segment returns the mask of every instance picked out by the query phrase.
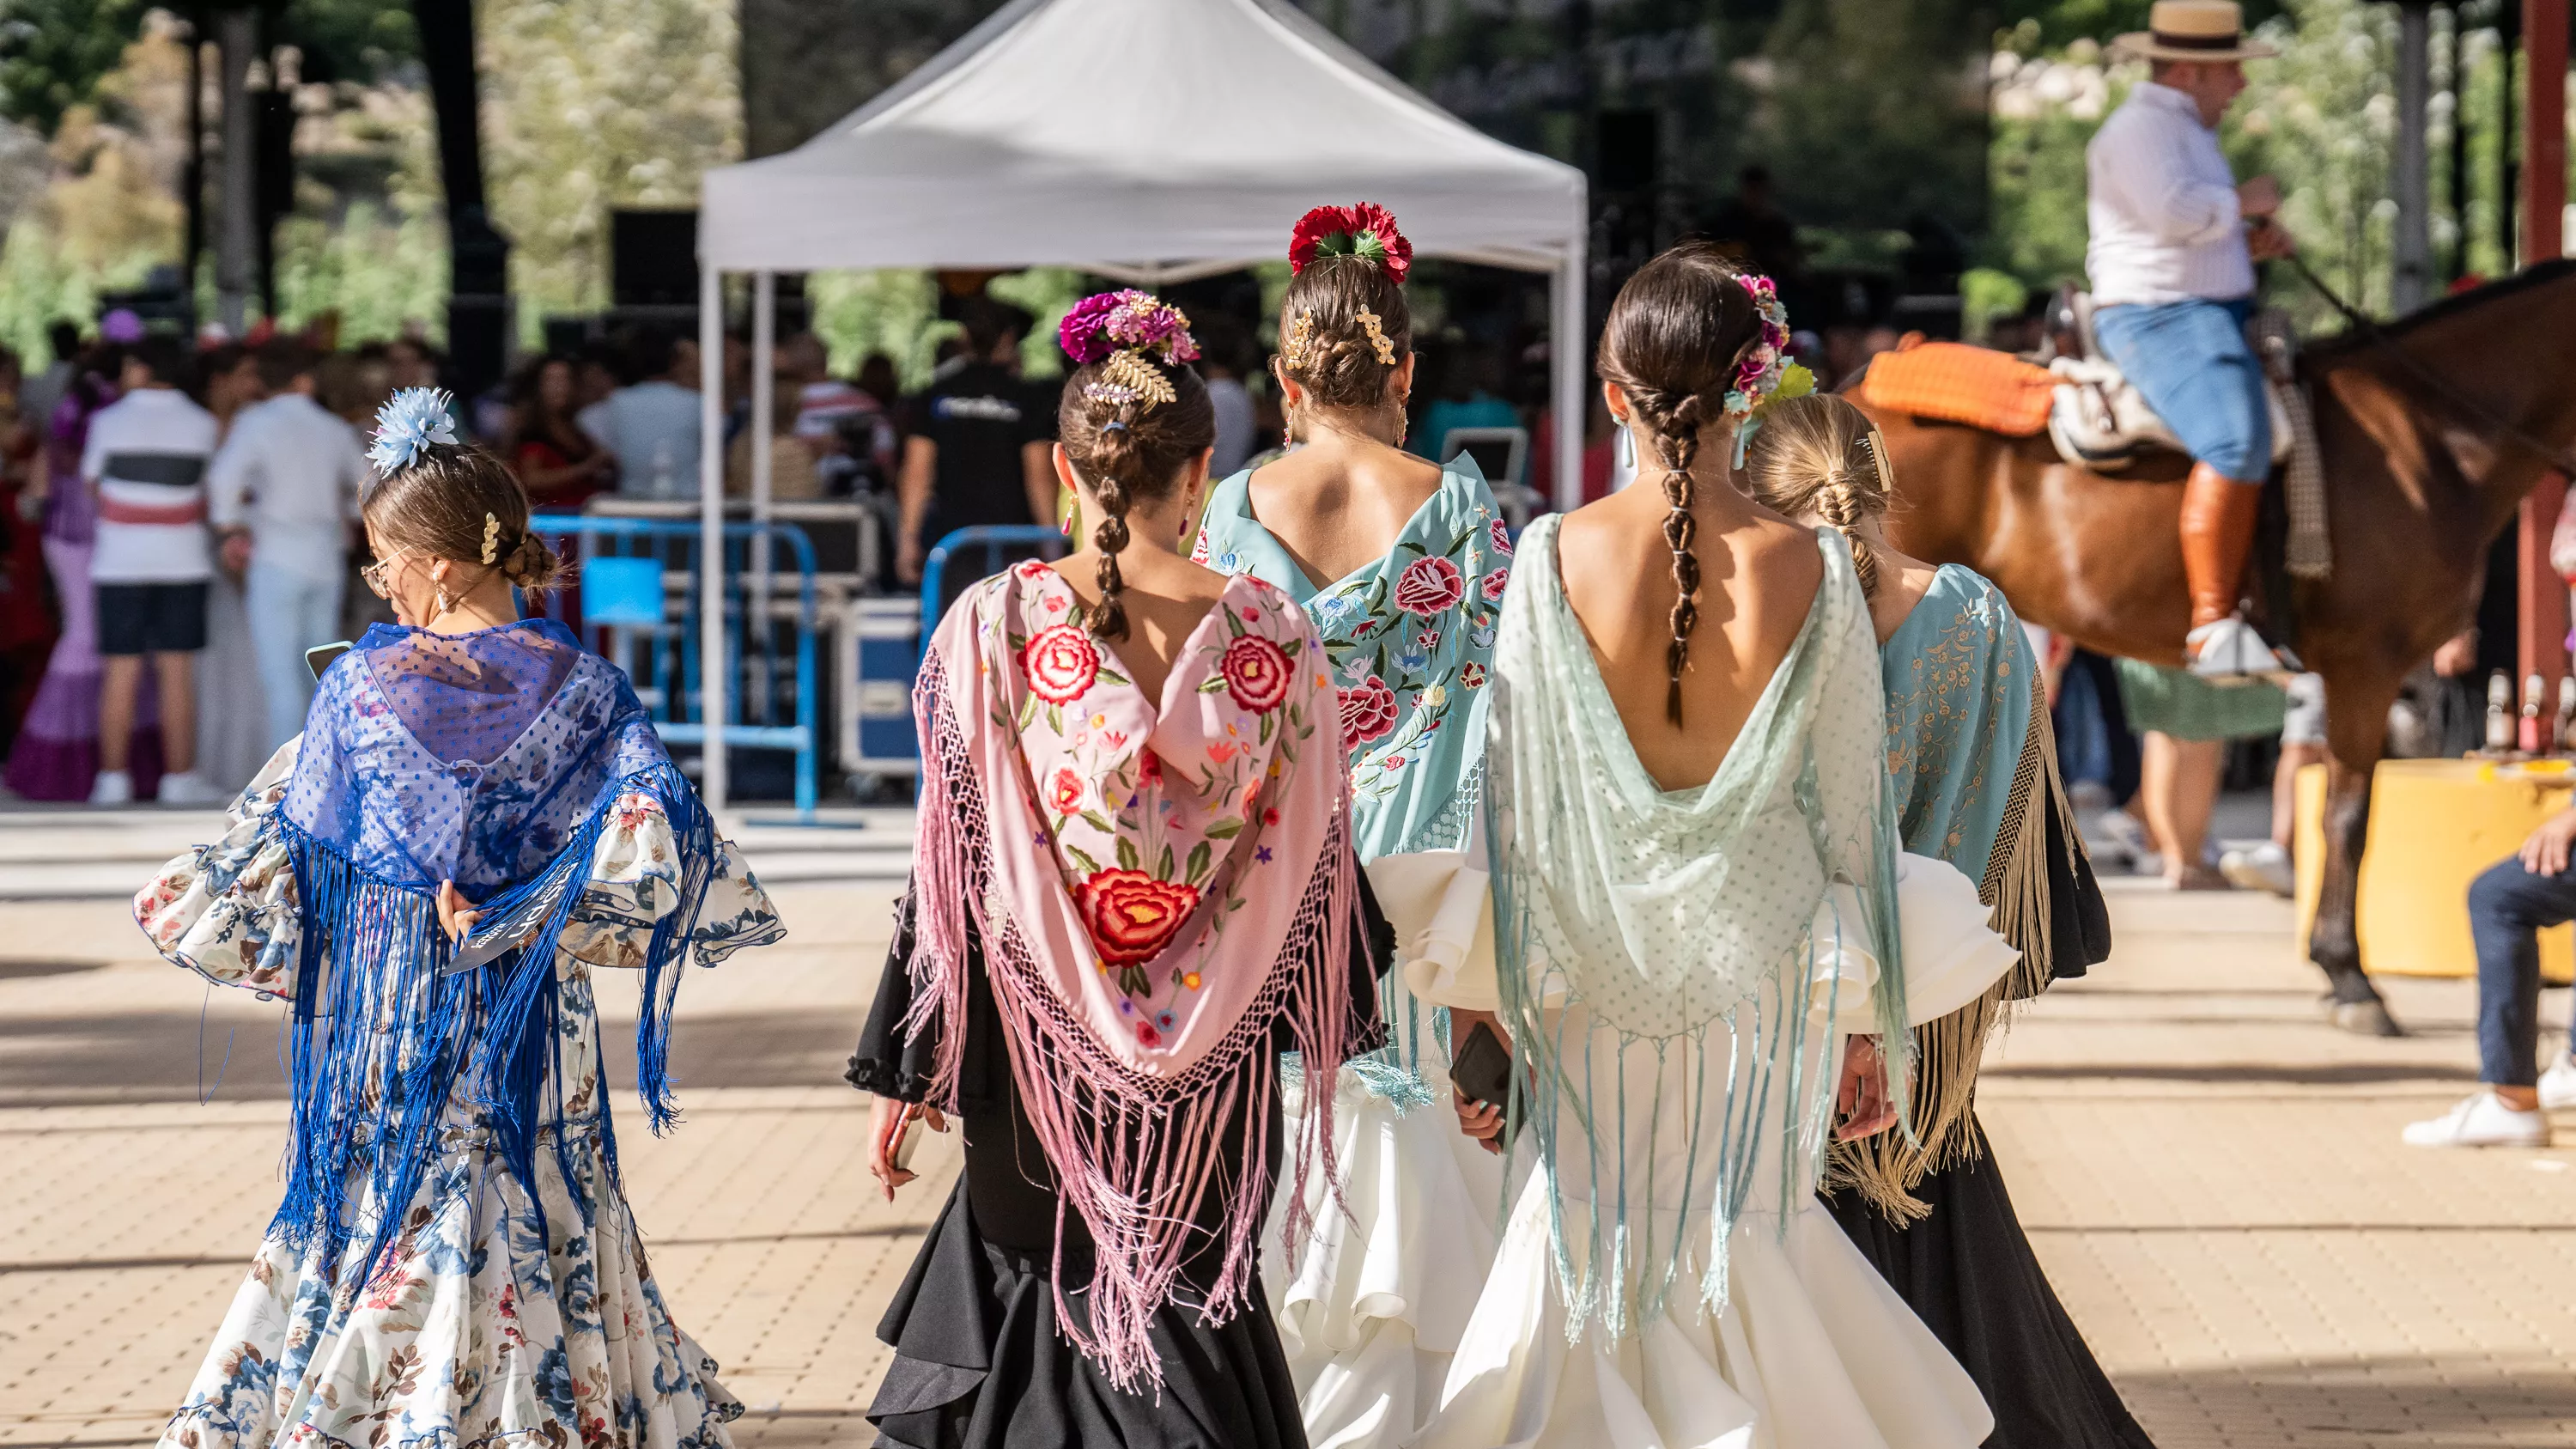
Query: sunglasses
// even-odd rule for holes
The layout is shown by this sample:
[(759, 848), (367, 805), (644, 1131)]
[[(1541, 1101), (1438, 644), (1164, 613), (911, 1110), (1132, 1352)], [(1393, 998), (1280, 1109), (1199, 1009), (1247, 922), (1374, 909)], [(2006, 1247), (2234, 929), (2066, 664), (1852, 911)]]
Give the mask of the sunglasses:
[(377, 598), (390, 600), (392, 596), (389, 590), (388, 570), (408, 556), (409, 551), (405, 550), (360, 568), (361, 579)]

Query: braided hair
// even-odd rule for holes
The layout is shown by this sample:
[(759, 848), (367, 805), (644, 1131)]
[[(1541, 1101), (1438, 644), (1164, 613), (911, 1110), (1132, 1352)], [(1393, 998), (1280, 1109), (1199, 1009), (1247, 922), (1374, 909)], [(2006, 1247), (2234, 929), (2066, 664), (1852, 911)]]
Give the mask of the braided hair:
[(1409, 269), (1412, 248), (1385, 209), (1364, 202), (1354, 207), (1316, 207), (1298, 222), (1291, 244), (1292, 279), (1283, 296), (1278, 324), (1280, 377), (1298, 384), (1315, 406), (1336, 409), (1374, 409), (1388, 404), (1395, 374), (1411, 352), (1411, 319), (1402, 284)]
[(1883, 461), (1884, 443), (1865, 414), (1843, 397), (1811, 395), (1777, 402), (1767, 409), (1749, 452), (1744, 485), (1752, 499), (1790, 518), (1813, 517), (1840, 531), (1849, 542), (1858, 578), (1866, 595), (1875, 597), (1880, 575), (1874, 552), (1857, 531), (1863, 520), (1884, 515), (1891, 502)]
[[(1101, 516), (1092, 533), (1100, 557), (1095, 578), (1102, 598), (1090, 619), (1091, 633), (1105, 639), (1124, 639), (1128, 632), (1118, 554), (1132, 541), (1126, 515), (1136, 505), (1170, 498), (1188, 461), (1214, 445), (1215, 414), (1204, 384), (1186, 362), (1197, 355), (1177, 312), (1140, 293), (1118, 293), (1085, 300), (1066, 320), (1061, 334), (1068, 354), (1081, 364), (1066, 380), (1059, 402), (1058, 435), (1070, 463), (1096, 495)], [(1121, 346), (1134, 326), (1165, 326), (1156, 320), (1168, 312), (1168, 340)]]
[(1764, 342), (1763, 318), (1738, 269), (1711, 245), (1687, 242), (1660, 255), (1631, 277), (1610, 307), (1596, 357), (1598, 376), (1621, 387), (1636, 419), (1651, 431), (1668, 511), (1663, 525), (1677, 597), (1669, 619), (1667, 719), (1677, 727), (1683, 720), (1681, 682), (1699, 613), (1700, 566), (1695, 553), (1694, 468), (1704, 431), (1725, 418), (1725, 401), (1745, 356)]

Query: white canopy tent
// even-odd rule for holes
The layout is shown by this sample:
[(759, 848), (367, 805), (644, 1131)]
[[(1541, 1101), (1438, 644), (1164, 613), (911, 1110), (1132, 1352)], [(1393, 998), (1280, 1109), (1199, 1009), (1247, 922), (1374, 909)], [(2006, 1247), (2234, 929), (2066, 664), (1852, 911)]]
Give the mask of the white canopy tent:
[[(1293, 222), (1314, 204), (1374, 201), (1393, 210), (1418, 253), (1551, 274), (1555, 477), (1560, 507), (1580, 497), (1587, 192), (1578, 169), (1495, 141), (1433, 106), (1282, 0), (1015, 0), (895, 87), (794, 151), (707, 173), (699, 229), (704, 426), (702, 478), (721, 478), (721, 274), (754, 273), (753, 417), (769, 417), (774, 273), (842, 268), (1071, 266), (1152, 286), (1282, 256)], [(705, 657), (721, 660), (721, 487), (705, 485)], [(711, 804), (724, 800), (722, 670), (704, 680), (709, 736), (705, 782)], [(769, 429), (753, 431), (753, 509), (766, 513)]]

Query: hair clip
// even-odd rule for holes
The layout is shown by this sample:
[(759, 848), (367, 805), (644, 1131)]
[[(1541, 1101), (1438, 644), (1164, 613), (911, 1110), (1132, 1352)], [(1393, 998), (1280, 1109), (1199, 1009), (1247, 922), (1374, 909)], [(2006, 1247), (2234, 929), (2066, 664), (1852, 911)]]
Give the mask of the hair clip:
[(1322, 359), (1316, 355), (1314, 343), (1315, 320), (1312, 309), (1302, 309), (1291, 322), (1287, 336), (1282, 341), (1281, 358), (1290, 370), (1303, 370)]
[(480, 563), (488, 566), (496, 563), (499, 522), (494, 514), (486, 512)]
[(377, 412), (377, 433), (367, 456), (381, 476), (389, 478), (396, 472), (417, 462), (432, 445), (455, 446), (458, 442), (451, 413), (452, 397), (441, 389), (418, 387), (398, 390)]
[(1383, 331), (1381, 326), (1382, 318), (1364, 307), (1358, 311), (1357, 316), (1381, 364), (1392, 366), (1397, 361), (1393, 342)]
[(1140, 352), (1134, 349), (1118, 349), (1102, 365), (1097, 380), (1085, 386), (1084, 393), (1087, 400), (1115, 405), (1135, 403), (1147, 408), (1176, 401), (1177, 395), (1168, 378)]

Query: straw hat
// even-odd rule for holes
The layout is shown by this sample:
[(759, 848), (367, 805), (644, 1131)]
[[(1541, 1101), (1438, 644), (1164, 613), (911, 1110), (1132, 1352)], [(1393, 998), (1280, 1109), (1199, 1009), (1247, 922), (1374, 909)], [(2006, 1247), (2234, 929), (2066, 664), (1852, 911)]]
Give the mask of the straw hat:
[(2155, 0), (2149, 15), (2150, 30), (2119, 35), (2111, 47), (2114, 57), (2174, 61), (2236, 61), (2277, 57), (2278, 47), (2245, 36), (2240, 5), (2234, 0)]

